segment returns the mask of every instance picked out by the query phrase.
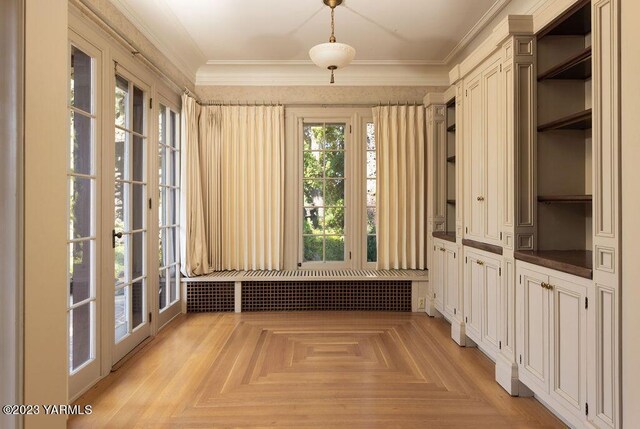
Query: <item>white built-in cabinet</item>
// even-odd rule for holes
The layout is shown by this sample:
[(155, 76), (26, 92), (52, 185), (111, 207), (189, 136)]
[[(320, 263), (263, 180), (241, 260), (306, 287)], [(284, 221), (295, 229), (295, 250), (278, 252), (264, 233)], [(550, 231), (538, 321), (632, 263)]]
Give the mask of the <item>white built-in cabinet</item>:
[(465, 197), (465, 237), (475, 240), (493, 244), (500, 244), (500, 169), (498, 163), (502, 156), (500, 152), (504, 135), (504, 116), (502, 112), (507, 107), (502, 99), (502, 57), (500, 52), (481, 65), (465, 82), (465, 116), (464, 120), (465, 130), (464, 150), (466, 154)]
[(501, 336), (500, 321), (503, 316), (501, 306), (502, 261), (498, 256), (485, 252), (465, 247), (464, 254), (464, 314), (466, 335), (488, 355), (495, 360), (500, 352), (501, 344)]
[(518, 279), (518, 337), (520, 344), (518, 348), (519, 378), (528, 387), (545, 403), (549, 405), (574, 427), (583, 427), (587, 419), (587, 387), (588, 383), (587, 362), (587, 345), (589, 292), (592, 288), (591, 282), (585, 279), (523, 262), (518, 261), (516, 270)]
[[(426, 310), (429, 315), (443, 315), (452, 325), (452, 338), (461, 345), (476, 346), (496, 362), (496, 381), (512, 395), (535, 396), (571, 427), (620, 428), (620, 225), (619, 34), (620, 0), (549, 0), (540, 4), (533, 16), (507, 16), (478, 48), (450, 71), (451, 88), (444, 94), (430, 94), (426, 96), (429, 180), (428, 215), (430, 284)], [(451, 203), (447, 142), (455, 131), (455, 197)], [(446, 113), (454, 96), (455, 126), (451, 126)], [(455, 205), (455, 225), (449, 209)]]
[(433, 274), (430, 279), (432, 285), (434, 304), (436, 310), (446, 318), (449, 322), (454, 323), (462, 318), (461, 311), (462, 297), (461, 282), (459, 282), (459, 253), (457, 243), (435, 239), (433, 246)]

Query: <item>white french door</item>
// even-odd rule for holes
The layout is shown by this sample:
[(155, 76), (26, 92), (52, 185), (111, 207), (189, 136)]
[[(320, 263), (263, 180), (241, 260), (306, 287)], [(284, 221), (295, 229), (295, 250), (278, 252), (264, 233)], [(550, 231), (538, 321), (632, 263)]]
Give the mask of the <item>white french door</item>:
[(114, 220), (112, 235), (114, 282), (114, 344), (112, 352), (112, 363), (117, 362), (150, 335), (150, 311), (148, 303), (149, 276), (148, 269), (149, 242), (148, 225), (150, 205), (148, 185), (148, 126), (147, 109), (150, 90), (119, 65), (115, 76), (114, 171), (114, 186), (113, 190)]
[(100, 91), (98, 91), (101, 73), (101, 52), (72, 32), (69, 47), (69, 78), (68, 82), (69, 98), (69, 136), (67, 181), (68, 185), (68, 283), (67, 315), (68, 321), (69, 397), (77, 396), (100, 377), (100, 364), (99, 353), (100, 335), (99, 324), (101, 312), (98, 290), (98, 281), (101, 263), (100, 240), (98, 236), (100, 221), (100, 169), (97, 161), (100, 150), (97, 137), (100, 133)]
[(176, 106), (161, 97), (157, 112), (158, 126), (157, 159), (158, 183), (158, 233), (157, 237), (158, 243), (158, 327), (163, 326), (180, 312), (180, 254), (178, 245), (179, 237), (179, 211), (178, 207), (180, 199), (180, 153), (181, 149), (180, 140), (180, 117)]

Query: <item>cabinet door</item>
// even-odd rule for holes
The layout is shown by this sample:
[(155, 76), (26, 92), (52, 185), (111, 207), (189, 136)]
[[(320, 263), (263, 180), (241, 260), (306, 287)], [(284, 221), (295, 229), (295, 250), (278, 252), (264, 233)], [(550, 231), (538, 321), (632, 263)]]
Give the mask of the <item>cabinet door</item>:
[(519, 342), (521, 379), (528, 385), (534, 383), (548, 392), (549, 386), (549, 290), (542, 286), (547, 284), (549, 280), (547, 276), (520, 267), (518, 271), (522, 294), (522, 311), (519, 315), (523, 338)]
[(433, 291), (434, 293), (434, 306), (440, 313), (444, 313), (444, 284), (446, 280), (445, 263), (445, 256), (444, 258), (445, 249), (442, 243), (436, 241), (435, 245), (436, 249), (434, 253), (434, 262), (435, 274)]
[(587, 311), (585, 307), (586, 287), (553, 277), (550, 280), (552, 301), (550, 307), (552, 311), (551, 324), (551, 337), (550, 352), (551, 396), (561, 402), (581, 418), (585, 415), (584, 405), (586, 401), (586, 357), (587, 353), (586, 336)]
[(457, 309), (459, 305), (458, 301), (460, 296), (458, 289), (459, 282), (458, 281), (458, 269), (457, 248), (446, 247), (444, 255), (445, 259), (444, 263), (445, 269), (445, 276), (446, 280), (444, 284), (445, 289), (444, 292), (445, 306), (444, 310), (449, 316), (457, 319)]
[(467, 152), (465, 156), (468, 175), (468, 190), (466, 211), (468, 207), (467, 223), (465, 233), (468, 238), (482, 240), (484, 235), (483, 218), (483, 203), (481, 199), (484, 193), (484, 172), (484, 148), (483, 139), (484, 117), (481, 81), (481, 75), (470, 81), (466, 89), (466, 103), (464, 108), (465, 116), (465, 135)]
[(484, 267), (476, 254), (469, 253), (465, 261), (464, 309), (466, 330), (467, 335), (476, 342), (481, 342), (482, 318), (482, 294), (484, 287)]
[(483, 158), (476, 158), (477, 162), (483, 159), (484, 167), (484, 183), (481, 203), (483, 215), (483, 234), (485, 241), (500, 244), (500, 203), (501, 199), (499, 194), (500, 184), (500, 159), (503, 155), (500, 150), (502, 146), (501, 141), (504, 135), (505, 122), (503, 116), (503, 105), (502, 101), (500, 59), (499, 59), (489, 65), (482, 74), (484, 127), (483, 140), (484, 145)]
[(483, 258), (482, 262), (484, 270), (483, 273), (483, 307), (482, 340), (484, 345), (491, 348), (496, 354), (499, 349), (500, 309), (501, 272), (499, 261), (487, 258)]

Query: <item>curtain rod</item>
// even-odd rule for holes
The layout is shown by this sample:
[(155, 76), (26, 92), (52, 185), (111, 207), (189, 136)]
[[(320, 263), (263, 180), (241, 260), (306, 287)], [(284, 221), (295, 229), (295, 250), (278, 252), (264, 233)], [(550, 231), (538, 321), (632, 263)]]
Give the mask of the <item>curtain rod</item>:
[(175, 82), (176, 81), (161, 70), (155, 63), (142, 53), (140, 49), (124, 35), (114, 27), (108, 23), (107, 19), (94, 7), (86, 2), (86, 0), (71, 0), (69, 1), (83, 13), (91, 18), (95, 23), (112, 37), (129, 48), (131, 54), (136, 57), (141, 59), (143, 63), (153, 70), (156, 73), (168, 84), (174, 88), (179, 93), (183, 91), (183, 86)]
[(272, 106), (320, 108), (368, 108), (388, 106), (415, 106), (422, 105), (422, 103), (413, 102), (381, 103), (377, 104), (373, 103), (307, 103), (297, 102), (285, 103), (277, 102), (257, 101), (251, 102), (247, 101), (243, 102), (238, 101), (234, 102), (212, 101), (200, 101), (189, 91), (184, 91), (189, 95), (193, 97), (199, 105), (204, 106)]

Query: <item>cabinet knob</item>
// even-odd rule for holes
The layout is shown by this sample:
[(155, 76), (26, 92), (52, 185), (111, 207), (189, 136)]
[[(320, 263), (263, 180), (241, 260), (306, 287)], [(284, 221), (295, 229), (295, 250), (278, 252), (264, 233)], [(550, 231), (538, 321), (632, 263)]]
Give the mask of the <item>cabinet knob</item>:
[(541, 287), (542, 287), (549, 290), (553, 290), (554, 286), (550, 284), (545, 282), (543, 282), (541, 283)]
[(484, 262), (479, 260), (476, 261), (477, 265), (481, 265), (480, 266), (484, 265)]
[(484, 197), (482, 196), (478, 196), (477, 199), (477, 201), (484, 201)]
[(446, 249), (442, 247), (438, 249), (441, 251), (444, 252), (445, 250)]

